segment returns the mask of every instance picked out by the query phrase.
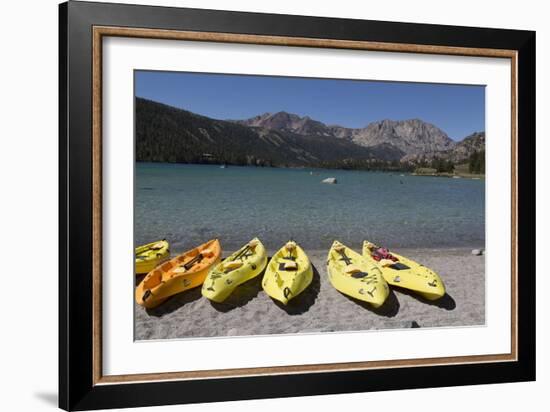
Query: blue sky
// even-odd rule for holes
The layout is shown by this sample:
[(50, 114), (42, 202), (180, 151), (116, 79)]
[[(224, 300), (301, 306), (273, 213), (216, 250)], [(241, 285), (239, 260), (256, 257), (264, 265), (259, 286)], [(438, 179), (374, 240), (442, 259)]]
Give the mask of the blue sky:
[(146, 71), (135, 71), (135, 92), (137, 96), (174, 106), (216, 119), (243, 119), (267, 112), (283, 111), (313, 118), (324, 123), (356, 128), (365, 127), (368, 123), (384, 119), (403, 120), (417, 117), (439, 127), (455, 140), (460, 140), (475, 131), (485, 131), (485, 86), (472, 86), (351, 80), (337, 80), (260, 76)]

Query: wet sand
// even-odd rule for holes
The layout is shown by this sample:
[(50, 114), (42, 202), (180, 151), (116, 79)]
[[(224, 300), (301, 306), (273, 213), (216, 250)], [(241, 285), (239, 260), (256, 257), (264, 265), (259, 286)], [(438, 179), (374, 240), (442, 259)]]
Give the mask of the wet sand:
[[(171, 298), (157, 308), (146, 310), (135, 303), (135, 340), (164, 339), (194, 337), (234, 336), (386, 329), (394, 328), (460, 326), (484, 325), (485, 321), (485, 256), (473, 256), (470, 249), (424, 249), (395, 251), (433, 269), (440, 275), (446, 287), (447, 295), (435, 302), (428, 301), (411, 292), (393, 287), (387, 300), (382, 307), (375, 309), (365, 303), (353, 299), (337, 291), (329, 282), (326, 271), (326, 251), (306, 251), (314, 268), (314, 276), (311, 286), (285, 306), (271, 299), (262, 289), (261, 282), (263, 274), (239, 286), (224, 303), (219, 304), (202, 297), (200, 287), (185, 292)], [(140, 282), (143, 276), (138, 276), (135, 281)]]

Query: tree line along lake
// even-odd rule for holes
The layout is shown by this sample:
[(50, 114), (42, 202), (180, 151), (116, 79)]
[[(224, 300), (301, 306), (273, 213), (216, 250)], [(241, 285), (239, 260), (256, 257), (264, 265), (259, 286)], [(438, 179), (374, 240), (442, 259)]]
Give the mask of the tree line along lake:
[[(485, 180), (454, 179), (382, 172), (315, 169), (269, 168), (243, 166), (222, 168), (218, 165), (151, 163), (137, 162), (135, 174), (135, 227), (134, 240), (137, 245), (164, 238), (171, 242), (173, 253), (178, 253), (213, 238), (220, 238), (224, 250), (234, 250), (254, 237), (258, 236), (270, 251), (278, 249), (289, 239), (294, 239), (307, 250), (328, 250), (333, 240), (337, 239), (351, 247), (359, 248), (364, 239), (392, 248), (430, 248), (485, 247)], [(338, 184), (323, 184), (322, 180), (329, 177), (336, 177)]]

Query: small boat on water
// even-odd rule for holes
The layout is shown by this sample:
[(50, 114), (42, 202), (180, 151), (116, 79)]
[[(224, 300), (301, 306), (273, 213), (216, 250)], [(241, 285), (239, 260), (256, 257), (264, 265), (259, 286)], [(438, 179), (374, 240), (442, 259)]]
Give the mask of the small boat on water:
[(259, 275), (265, 269), (267, 262), (267, 255), (265, 247), (258, 238), (254, 238), (234, 253), (212, 268), (205, 280), (202, 287), (202, 295), (212, 301), (220, 303), (227, 299), (232, 292), (241, 284)]
[(273, 255), (268, 265), (262, 281), (262, 286), (264, 290), (268, 295), (286, 305), (290, 300), (294, 298), (306, 289), (311, 284), (313, 277), (313, 270), (309, 259), (300, 246), (295, 241), (289, 241)]
[(430, 269), (412, 260), (380, 247), (364, 240), (362, 252), (365, 259), (374, 264), (378, 265), (387, 283), (393, 286), (401, 287), (418, 293), (425, 298), (429, 300), (437, 300), (446, 294), (445, 287), (439, 275)]
[(169, 257), (170, 254), (168, 241), (167, 242), (165, 239), (139, 246), (135, 250), (135, 274), (144, 274), (148, 273), (158, 265)]
[(334, 241), (327, 258), (327, 269), (330, 282), (340, 292), (356, 299), (369, 303), (376, 308), (380, 307), (385, 301), (389, 294), (389, 288), (380, 270), (376, 264), (368, 261), (356, 252), (342, 244), (338, 241)]
[(219, 240), (215, 239), (207, 242), (195, 248), (185, 252), (164, 263), (148, 273), (136, 289), (135, 294), (135, 298), (137, 303), (147, 308), (154, 308), (162, 303), (171, 296), (199, 286), (203, 283), (210, 269), (221, 260), (221, 246)]

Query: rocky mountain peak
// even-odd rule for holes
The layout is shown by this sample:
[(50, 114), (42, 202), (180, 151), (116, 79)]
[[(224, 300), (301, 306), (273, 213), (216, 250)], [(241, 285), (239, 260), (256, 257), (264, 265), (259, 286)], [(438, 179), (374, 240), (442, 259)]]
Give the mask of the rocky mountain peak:
[(385, 144), (390, 144), (408, 154), (415, 154), (429, 152), (449, 150), (454, 146), (455, 142), (447, 136), (447, 134), (437, 127), (420, 119), (397, 120), (385, 119), (384, 120), (373, 122), (363, 129), (354, 129), (351, 137), (352, 141), (361, 146), (370, 147)]
[[(371, 162), (413, 162), (417, 160), (446, 159), (458, 164), (467, 161), (473, 153), (485, 151), (485, 132), (476, 132), (456, 143), (441, 129), (420, 119), (397, 120), (385, 119), (371, 123), (363, 128), (348, 128), (336, 125), (328, 126), (307, 116), (300, 116), (289, 112), (265, 113), (242, 121), (227, 121), (217, 120), (163, 104), (138, 98), (136, 102), (136, 158), (142, 161), (161, 161), (190, 163), (215, 161), (236, 164), (295, 166), (312, 165), (318, 167), (372, 167)], [(208, 158), (203, 157), (205, 153), (209, 154)]]
[(302, 117), (295, 114), (282, 111), (273, 114), (268, 113), (238, 122), (244, 125), (295, 133), (301, 135), (310, 135), (327, 136), (348, 140), (360, 146), (367, 147), (386, 147), (390, 145), (406, 154), (415, 154), (445, 151), (453, 148), (455, 144), (441, 129), (420, 119), (416, 118), (405, 120), (399, 120), (385, 119), (371, 123), (363, 128), (348, 128), (336, 125), (328, 126), (307, 116)]
[(302, 135), (314, 135), (329, 136), (330, 134), (326, 125), (318, 121), (312, 119), (308, 116), (301, 117), (301, 116), (283, 111), (280, 111), (275, 113), (268, 113), (248, 119), (242, 120), (238, 120), (237, 122), (246, 126), (259, 127), (281, 131), (291, 132)]

